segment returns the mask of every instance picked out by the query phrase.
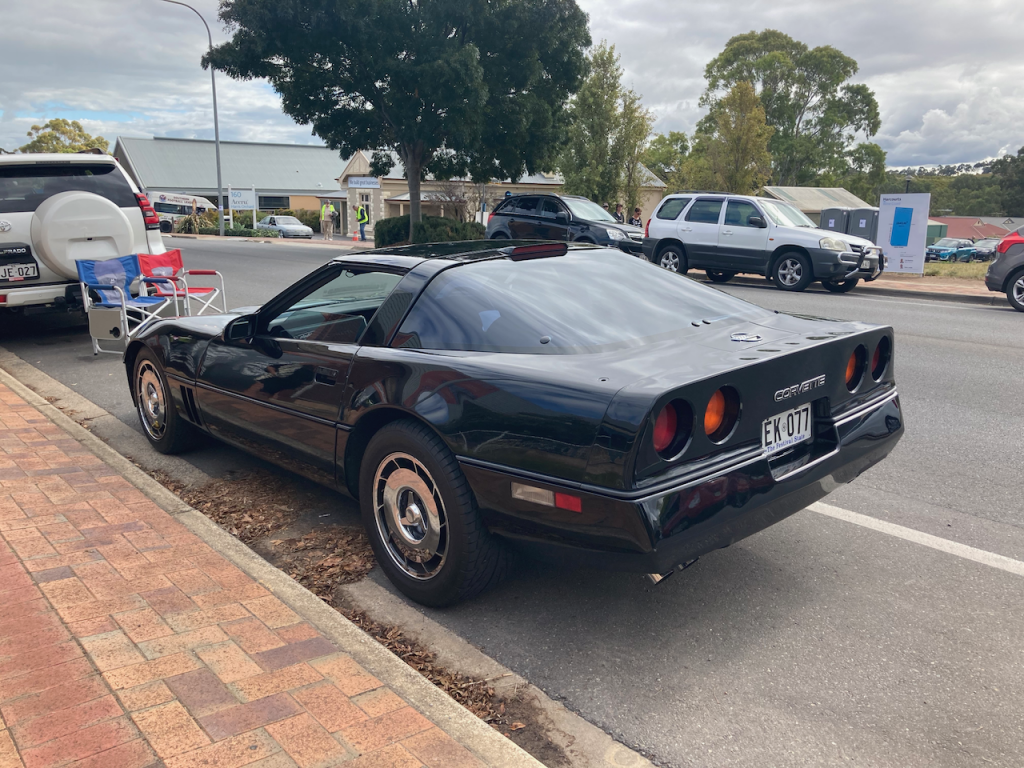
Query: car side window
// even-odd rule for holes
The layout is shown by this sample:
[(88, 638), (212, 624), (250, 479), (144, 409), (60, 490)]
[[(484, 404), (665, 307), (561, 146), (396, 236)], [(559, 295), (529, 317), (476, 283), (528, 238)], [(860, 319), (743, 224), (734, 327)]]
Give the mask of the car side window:
[(522, 214), (535, 215), (539, 212), (537, 210), (539, 199), (534, 197), (523, 197), (518, 202), (516, 206), (516, 212)]
[(337, 343), (356, 343), (376, 311), (404, 275), (361, 269), (342, 269), (338, 272), (329, 273), (324, 280), (300, 297), (291, 301), (289, 305), (265, 320), (261, 317), (261, 326), (274, 338)]
[(729, 200), (727, 207), (725, 221), (726, 225), (746, 227), (752, 226), (748, 223), (749, 217), (761, 215), (755, 206), (748, 202), (739, 200)]
[(276, 220), (275, 218), (271, 218), (269, 221), (269, 225), (276, 225)]
[(683, 210), (692, 198), (685, 197), (683, 198), (673, 198), (666, 201), (657, 211), (656, 218), (664, 220), (675, 220)]
[(687, 222), (717, 224), (724, 201), (723, 199), (707, 198), (696, 199), (686, 216)]
[(554, 219), (561, 210), (557, 203), (551, 200), (542, 200), (539, 215), (544, 218), (549, 219)]

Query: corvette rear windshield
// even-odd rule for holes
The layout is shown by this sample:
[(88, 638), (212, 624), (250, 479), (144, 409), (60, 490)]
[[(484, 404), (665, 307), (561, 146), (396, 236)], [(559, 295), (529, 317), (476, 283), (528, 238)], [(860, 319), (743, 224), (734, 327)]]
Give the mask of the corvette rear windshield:
[(43, 201), (52, 196), (67, 191), (82, 191), (94, 193), (109, 200), (119, 207), (137, 208), (138, 204), (131, 188), (123, 175), (113, 163), (70, 163), (64, 164), (15, 164), (0, 167), (0, 213), (34, 212)]
[(547, 354), (587, 353), (638, 345), (656, 336), (668, 336), (681, 331), (693, 331), (692, 323), (740, 314), (750, 317), (769, 312), (618, 251), (600, 250), (521, 262), (501, 260), (481, 262), (445, 271), (431, 281), (410, 312), (392, 343), (398, 347), (438, 350)]

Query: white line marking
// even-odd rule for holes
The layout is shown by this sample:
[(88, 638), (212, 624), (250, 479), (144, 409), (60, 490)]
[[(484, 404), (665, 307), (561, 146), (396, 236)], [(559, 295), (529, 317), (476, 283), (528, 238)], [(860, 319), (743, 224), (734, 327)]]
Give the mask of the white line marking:
[(929, 534), (819, 502), (809, 505), (809, 510), (934, 549), (1020, 576), (1024, 576), (1024, 562), (955, 542)]

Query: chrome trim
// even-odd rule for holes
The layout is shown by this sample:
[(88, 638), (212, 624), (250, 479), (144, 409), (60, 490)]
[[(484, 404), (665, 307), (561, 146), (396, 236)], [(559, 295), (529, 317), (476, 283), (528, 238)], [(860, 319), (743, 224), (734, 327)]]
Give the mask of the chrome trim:
[(839, 453), (841, 449), (841, 443), (832, 451), (827, 454), (822, 456), (783, 475), (776, 477), (773, 474), (773, 479), (776, 483), (780, 483), (805, 471), (833, 457)]
[(852, 411), (843, 415), (834, 421), (834, 425), (838, 427), (858, 418), (866, 413), (879, 407), (898, 397), (898, 393), (895, 389), (878, 398), (858, 407)]

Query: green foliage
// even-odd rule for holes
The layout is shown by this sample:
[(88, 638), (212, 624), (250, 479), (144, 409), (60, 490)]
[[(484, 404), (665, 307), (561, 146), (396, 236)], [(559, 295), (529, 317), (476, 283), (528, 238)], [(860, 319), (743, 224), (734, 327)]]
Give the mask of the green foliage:
[(221, 0), (219, 16), (234, 36), (204, 57), (204, 66), (211, 65), (237, 79), (266, 78), (282, 99), (283, 110), (300, 124), (312, 124), (314, 133), (345, 158), (361, 150), (373, 151), (373, 173), (381, 176), (393, 167), (396, 154), (403, 164), (410, 188), (411, 222), (421, 218), (420, 181), (429, 173), (443, 180), (468, 173), (477, 181), (521, 177), (525, 171), (548, 171), (556, 158), (564, 128), (564, 103), (579, 86), (585, 70), (584, 51), (590, 44), (586, 16), (573, 0), (527, 0), (492, 2), (381, 0), (323, 0), (313, 3), (272, 0)]
[(672, 189), (680, 189), (683, 185), (678, 176), (682, 169), (683, 164), (690, 149), (688, 138), (684, 132), (670, 131), (667, 135), (659, 134), (653, 137), (644, 152), (642, 159), (643, 164)]
[(1008, 155), (995, 162), (992, 167), (992, 175), (997, 182), (1002, 195), (1003, 213), (1010, 216), (1024, 216), (1024, 146), (1018, 150), (1016, 156)]
[(187, 234), (199, 234), (204, 225), (197, 213), (192, 213), (177, 220), (175, 229), (178, 233)]
[(42, 125), (33, 125), (27, 135), (32, 141), (18, 149), (23, 153), (74, 153), (82, 150), (97, 148), (106, 153), (110, 143), (101, 136), (94, 137), (87, 133), (79, 122), (62, 119), (53, 119)]
[(612, 159), (621, 167), (620, 185), (621, 199), (624, 203), (627, 215), (631, 215), (634, 208), (641, 203), (641, 190), (646, 177), (640, 165), (652, 131), (654, 119), (653, 114), (641, 104), (639, 95), (630, 89), (622, 95), (618, 130), (612, 150)]
[[(278, 237), (278, 232), (271, 230), (244, 228), (225, 228), (225, 236), (238, 237)], [(200, 227), (198, 234), (207, 235), (219, 235), (219, 227)]]
[(771, 156), (767, 148), (774, 130), (766, 124), (765, 112), (752, 85), (746, 82), (738, 82), (719, 104), (714, 114), (713, 130), (707, 127), (697, 135), (693, 151), (684, 165), (684, 175), (689, 186), (700, 189), (711, 189), (740, 194), (754, 194), (768, 181), (771, 171)]
[[(477, 222), (465, 222), (445, 217), (424, 216), (421, 221), (416, 223), (413, 227), (412, 243), (449, 242), (484, 239), (485, 227)], [(382, 219), (374, 223), (374, 244), (376, 248), (408, 243), (409, 223), (409, 214), (401, 216)]]
[(846, 166), (845, 158), (858, 134), (872, 137), (880, 129), (880, 114), (873, 92), (865, 86), (847, 82), (859, 71), (856, 61), (831, 46), (822, 46), (812, 49), (776, 29), (738, 35), (729, 40), (723, 52), (708, 64), (705, 71), (707, 87), (700, 103), (711, 108), (702, 128), (712, 123), (726, 91), (743, 81), (753, 84), (765, 111), (767, 125), (775, 129), (769, 148), (773, 158), (773, 180), (780, 185), (810, 184), (822, 173), (841, 174)]

